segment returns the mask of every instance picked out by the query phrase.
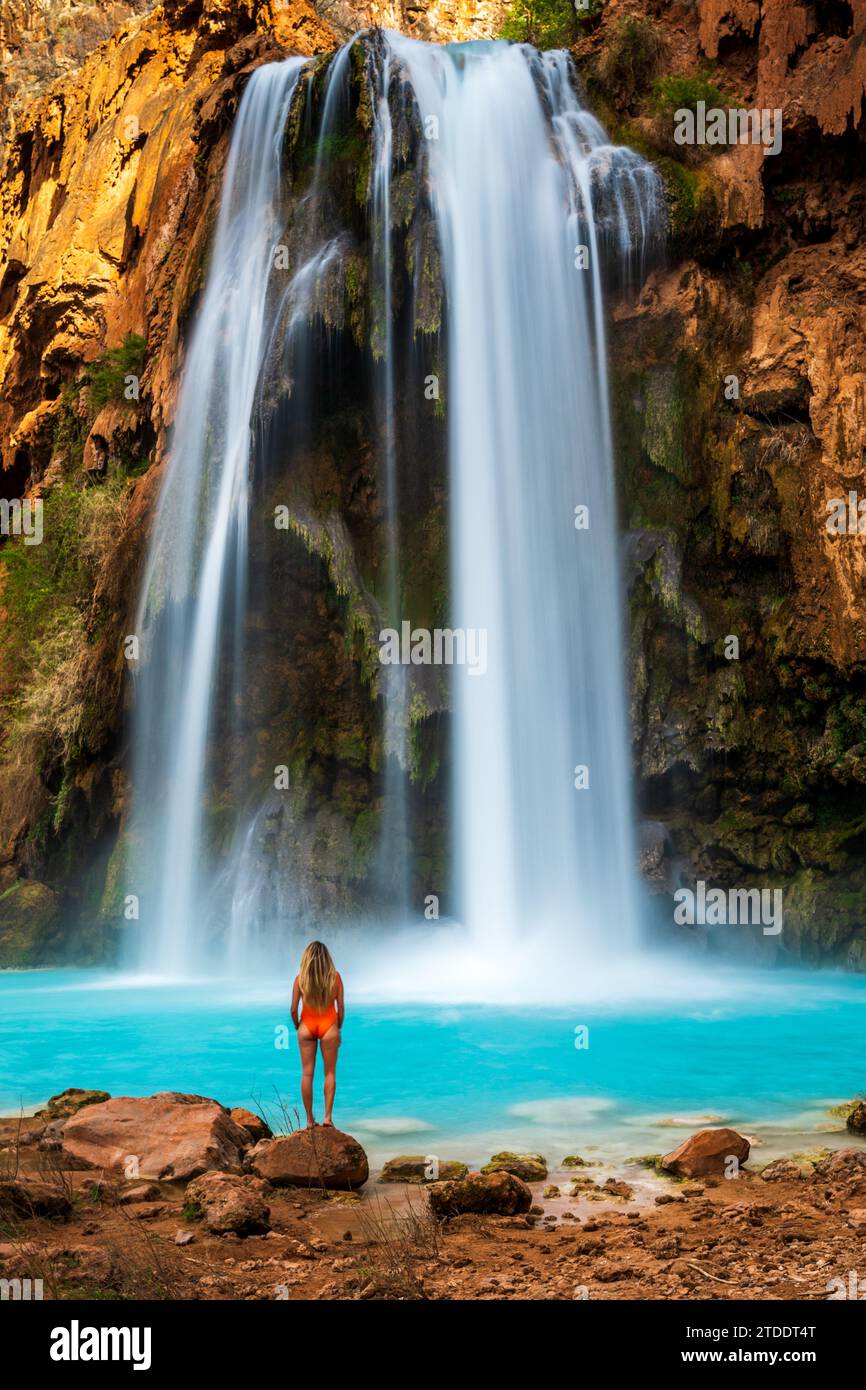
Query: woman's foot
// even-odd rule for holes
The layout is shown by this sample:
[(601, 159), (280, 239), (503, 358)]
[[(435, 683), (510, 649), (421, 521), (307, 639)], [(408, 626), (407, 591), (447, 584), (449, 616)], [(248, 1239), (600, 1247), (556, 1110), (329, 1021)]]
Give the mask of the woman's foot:
[(326, 1118), (323, 1123), (323, 1127), (334, 1127), (332, 1119)]
[(317, 1127), (317, 1123), (312, 1116), (307, 1118), (306, 1129), (310, 1130)]

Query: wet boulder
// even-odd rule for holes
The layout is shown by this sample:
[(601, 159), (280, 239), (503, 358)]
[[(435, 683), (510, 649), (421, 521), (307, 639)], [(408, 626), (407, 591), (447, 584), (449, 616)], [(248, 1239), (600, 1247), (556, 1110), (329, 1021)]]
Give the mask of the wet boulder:
[(736, 1159), (738, 1166), (747, 1162), (750, 1151), (750, 1142), (731, 1128), (708, 1128), (699, 1131), (689, 1137), (673, 1151), (662, 1158), (660, 1167), (666, 1172), (683, 1177), (698, 1177), (712, 1174), (725, 1175), (729, 1170), (731, 1159)]
[(510, 1173), (526, 1182), (543, 1181), (548, 1175), (546, 1160), (542, 1155), (531, 1153), (518, 1153), (510, 1151), (500, 1151), (492, 1156), (491, 1160), (481, 1168), (481, 1173), (490, 1173), (501, 1171)]
[(411, 1183), (422, 1184), (445, 1180), (459, 1180), (465, 1177), (469, 1170), (466, 1164), (458, 1161), (437, 1159), (432, 1157), (403, 1155), (387, 1161), (379, 1176), (379, 1181), (385, 1183)]

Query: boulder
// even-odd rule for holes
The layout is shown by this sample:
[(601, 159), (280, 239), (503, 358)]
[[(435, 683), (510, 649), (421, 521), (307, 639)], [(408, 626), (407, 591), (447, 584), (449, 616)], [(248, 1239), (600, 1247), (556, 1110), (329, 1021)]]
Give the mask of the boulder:
[(48, 1099), (46, 1106), (36, 1112), (36, 1118), (43, 1119), (49, 1122), (63, 1120), (70, 1117), (86, 1106), (105, 1102), (110, 1099), (109, 1093), (99, 1090), (88, 1090), (72, 1087)]
[(121, 1171), (129, 1178), (187, 1181), (209, 1170), (240, 1171), (242, 1154), (250, 1138), (231, 1118), (227, 1110), (213, 1099), (182, 1093), (166, 1092), (143, 1098), (120, 1097), (81, 1109), (64, 1123), (61, 1138), (63, 1159), (71, 1166)]
[(187, 1189), (187, 1198), (197, 1202), (204, 1210), (204, 1226), (214, 1234), (232, 1233), (241, 1236), (268, 1233), (270, 1210), (264, 1198), (268, 1185), (261, 1179), (250, 1175), (238, 1176), (222, 1172), (209, 1172), (191, 1181)]
[(832, 1183), (837, 1182), (862, 1181), (866, 1180), (866, 1151), (853, 1148), (846, 1148), (834, 1152), (814, 1165), (814, 1173), (819, 1180)]
[(532, 1194), (526, 1183), (520, 1177), (502, 1170), (487, 1173), (471, 1172), (463, 1180), (438, 1182), (429, 1187), (430, 1206), (434, 1214), (440, 1217), (448, 1217), (467, 1213), (509, 1215), (528, 1213), (532, 1204)]
[(6, 1214), (26, 1218), (33, 1217), (66, 1218), (72, 1214), (72, 1201), (60, 1186), (36, 1179), (0, 1180), (0, 1215)]
[(369, 1177), (369, 1164), (363, 1148), (354, 1138), (332, 1127), (318, 1126), (312, 1129), (298, 1130), (288, 1135), (260, 1141), (248, 1155), (251, 1172), (277, 1186), (316, 1187), (334, 1190), (354, 1190), (362, 1187)]
[(251, 1144), (264, 1139), (273, 1137), (273, 1132), (262, 1118), (246, 1109), (239, 1107), (231, 1110), (230, 1115), (234, 1122), (248, 1133)]
[(797, 1164), (789, 1158), (781, 1157), (766, 1165), (760, 1172), (760, 1177), (766, 1182), (787, 1181), (803, 1181), (803, 1173)]
[(673, 1151), (662, 1158), (661, 1165), (662, 1169), (677, 1176), (698, 1177), (710, 1174), (725, 1174), (730, 1157), (735, 1157), (740, 1165), (747, 1161), (750, 1150), (750, 1142), (731, 1128), (708, 1128), (697, 1132), (685, 1140)]
[(162, 1195), (160, 1188), (154, 1182), (136, 1183), (122, 1192), (117, 1199), (119, 1205), (128, 1205), (158, 1201)]
[(465, 1177), (469, 1170), (467, 1165), (458, 1161), (434, 1160), (424, 1156), (409, 1156), (403, 1155), (387, 1161), (379, 1177), (379, 1181), (385, 1183), (427, 1183), (443, 1180), (459, 1180)]
[(856, 1102), (847, 1117), (846, 1126), (849, 1131), (860, 1134), (866, 1134), (866, 1100), (861, 1100)]
[(490, 1161), (482, 1167), (481, 1173), (490, 1173), (501, 1171), (510, 1173), (526, 1182), (544, 1180), (548, 1173), (546, 1159), (539, 1154), (502, 1151), (493, 1155)]

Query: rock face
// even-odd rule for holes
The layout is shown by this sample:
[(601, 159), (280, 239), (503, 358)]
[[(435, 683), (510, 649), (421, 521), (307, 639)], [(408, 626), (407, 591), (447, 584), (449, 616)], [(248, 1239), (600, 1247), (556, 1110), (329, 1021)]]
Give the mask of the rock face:
[(259, 1178), (247, 1175), (237, 1176), (221, 1172), (209, 1172), (192, 1181), (187, 1189), (187, 1198), (200, 1204), (204, 1211), (204, 1226), (214, 1234), (232, 1233), (241, 1236), (266, 1233), (269, 1228), (270, 1210), (265, 1199), (267, 1184)]
[(436, 1183), (428, 1189), (431, 1210), (440, 1218), (465, 1214), (516, 1215), (528, 1212), (532, 1204), (532, 1192), (523, 1179), (502, 1170), (490, 1173), (470, 1172), (464, 1180)]
[(82, 1109), (63, 1124), (62, 1153), (72, 1166), (122, 1171), (127, 1177), (186, 1181), (213, 1169), (240, 1172), (242, 1155), (250, 1141), (247, 1132), (234, 1123), (226, 1109), (212, 1099), (180, 1093), (167, 1092), (144, 1098), (118, 1098)]
[(661, 1168), (677, 1176), (696, 1177), (713, 1174), (725, 1175), (732, 1157), (741, 1165), (747, 1161), (750, 1150), (749, 1141), (730, 1128), (699, 1130), (661, 1160)]
[(313, 1129), (296, 1131), (289, 1135), (259, 1142), (249, 1155), (249, 1163), (253, 1173), (276, 1186), (319, 1187), (331, 1190), (358, 1190), (369, 1178), (369, 1166), (366, 1154), (356, 1139), (332, 1127), (317, 1126)]
[(385, 1183), (415, 1183), (420, 1184), (464, 1178), (468, 1172), (468, 1165), (458, 1161), (438, 1160), (433, 1164), (426, 1156), (408, 1156), (404, 1155), (388, 1160), (379, 1176), (379, 1181)]
[[(639, 295), (611, 306), (611, 390), (620, 496), (633, 560), (630, 589), (631, 704), (639, 798), (653, 805), (653, 826), (643, 848), (650, 888), (663, 896), (674, 864), (717, 887), (756, 885), (784, 889), (784, 928), (780, 944), (804, 961), (829, 959), (866, 971), (866, 862), (865, 550), (858, 535), (829, 534), (827, 504), (861, 490), (866, 445), (866, 175), (856, 155), (862, 142), (866, 3), (792, 4), (790, 0), (610, 2), (577, 48), (595, 97), (613, 113), (619, 133), (656, 157), (667, 186), (672, 246)], [(63, 586), (47, 539), (49, 599), (42, 610), (0, 593), (0, 701), (20, 707), (18, 748), (0, 748), (0, 966), (110, 958), (126, 928), (123, 912), (125, 775), (118, 765), (124, 662), (120, 658), (167, 445), (193, 307), (202, 287), (229, 132), (250, 71), (289, 52), (324, 53), (361, 23), (386, 23), (426, 38), (486, 37), (497, 31), (502, 9), (495, 0), (172, 0), (146, 14), (147, 1), (75, 6), (74, 0), (5, 0), (0, 24), (0, 463), (4, 497), (43, 497), (58, 523), (50, 532), (83, 537)], [(298, 806), (274, 808), (302, 896), (327, 881), (316, 847), (325, 843), (333, 881), (326, 906), (344, 914), (375, 838), (379, 719), (353, 646), (359, 554), (380, 556), (382, 542), (371, 517), (379, 507), (365, 423), (354, 417), (330, 456), (309, 462), (326, 505), (302, 518), (308, 555), (299, 541), (277, 582), (257, 576), (283, 593), (288, 579), (302, 660), (271, 661), (272, 686), (287, 690), (285, 706), (267, 708), (255, 736), (299, 711), (289, 735), (298, 748), (315, 748), (296, 783)], [(675, 149), (655, 107), (652, 78), (671, 73), (694, 78), (712, 60), (714, 83), (752, 106), (780, 107), (785, 141), (776, 156), (751, 146)], [(401, 518), (430, 548), (415, 582), (425, 600), (443, 587), (448, 470), (434, 471), (436, 500)], [(443, 864), (438, 692), (415, 730), (432, 810), (424, 844)], [(140, 401), (97, 403), (92, 386), (132, 336), (144, 341)], [(656, 67), (623, 83), (621, 22), (626, 12), (641, 23)], [(698, 937), (715, 950), (776, 951), (759, 927)], [(114, 844), (104, 880), (83, 899), (77, 869)], [(94, 54), (84, 55), (101, 31), (87, 25), (121, 24)], [(263, 767), (281, 761), (253, 737)]]
[(501, 1171), (511, 1173), (527, 1182), (545, 1180), (548, 1171), (545, 1157), (539, 1154), (520, 1154), (509, 1151), (502, 1151), (493, 1155), (490, 1161), (482, 1167), (481, 1172), (486, 1173)]

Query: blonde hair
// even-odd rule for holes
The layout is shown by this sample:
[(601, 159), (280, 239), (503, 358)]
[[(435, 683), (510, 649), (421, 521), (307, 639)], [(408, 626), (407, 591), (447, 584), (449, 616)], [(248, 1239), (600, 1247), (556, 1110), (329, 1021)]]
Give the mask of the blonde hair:
[(305, 1002), (314, 1009), (325, 1010), (332, 1004), (336, 993), (337, 973), (331, 956), (326, 946), (318, 941), (313, 941), (306, 946), (301, 957), (298, 976), (300, 990)]

